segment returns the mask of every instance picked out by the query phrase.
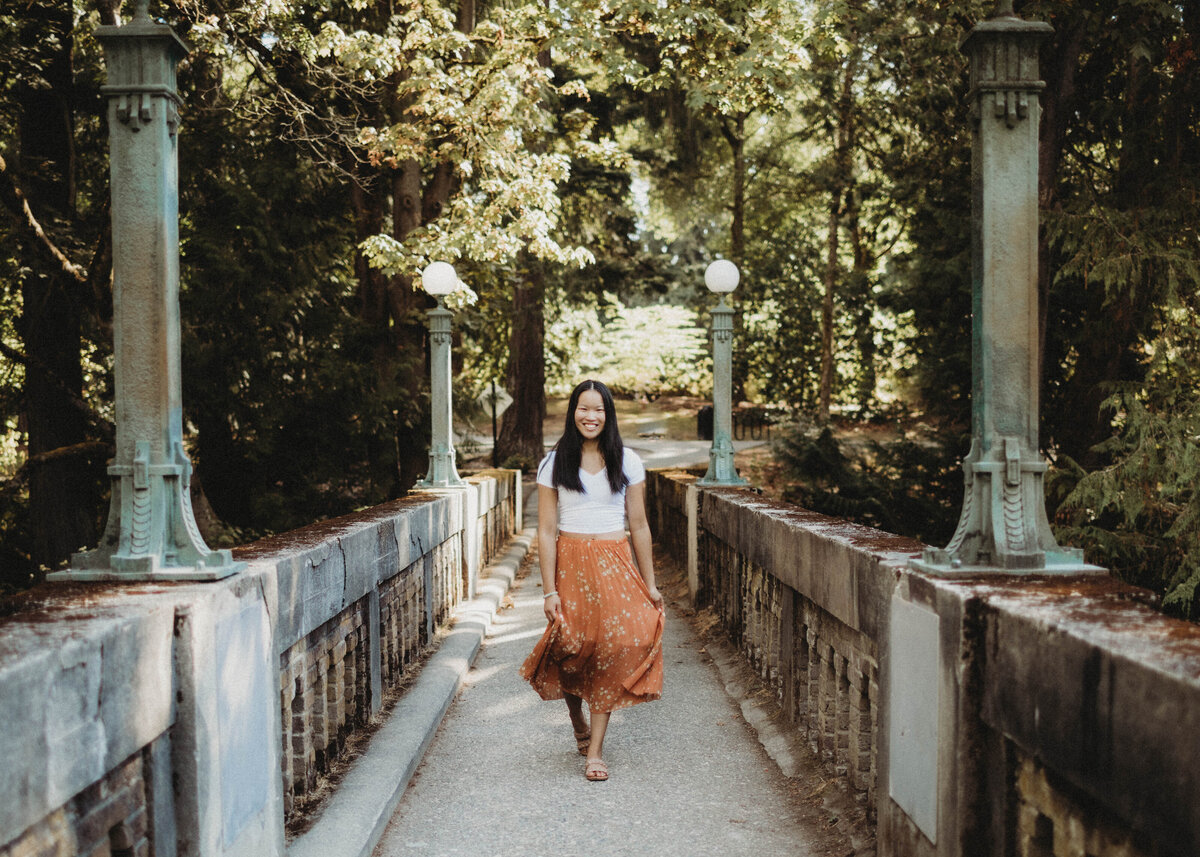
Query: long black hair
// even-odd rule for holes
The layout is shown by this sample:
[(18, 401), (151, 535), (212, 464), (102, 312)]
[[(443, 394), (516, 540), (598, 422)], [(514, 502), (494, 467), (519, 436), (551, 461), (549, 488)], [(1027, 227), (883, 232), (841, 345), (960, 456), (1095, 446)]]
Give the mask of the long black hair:
[(575, 423), (575, 413), (581, 394), (592, 389), (602, 397), (606, 423), (597, 439), (605, 464), (608, 481), (613, 493), (617, 493), (629, 483), (623, 468), (624, 447), (619, 432), (613, 396), (605, 384), (595, 380), (584, 380), (573, 389), (568, 402), (564, 431), (555, 447), (556, 453), (552, 475), (553, 487), (582, 492), (583, 488), (579, 473), (581, 462), (583, 438)]

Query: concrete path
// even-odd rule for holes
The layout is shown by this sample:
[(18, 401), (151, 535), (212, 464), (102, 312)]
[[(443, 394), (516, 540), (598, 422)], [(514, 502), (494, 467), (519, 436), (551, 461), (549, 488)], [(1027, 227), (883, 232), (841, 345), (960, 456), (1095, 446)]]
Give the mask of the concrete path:
[(588, 783), (583, 776), (584, 758), (577, 754), (563, 702), (542, 702), (517, 672), (545, 625), (537, 568), (510, 591), (512, 607), (501, 611), (490, 626), (480, 654), (374, 852), (377, 857), (598, 857), (676, 857), (846, 854), (814, 822), (815, 810), (802, 802), (803, 791), (766, 756), (687, 621), (669, 611), (664, 645), (666, 674), (664, 699), (615, 712), (605, 747), (611, 776), (607, 783)]
[[(660, 438), (633, 437), (623, 438), (625, 445), (636, 450), (647, 468), (684, 468), (708, 465), (710, 449), (712, 445), (710, 441), (673, 440)], [(734, 453), (767, 445), (769, 441), (763, 440), (733, 441)]]
[[(487, 569), (478, 584), (476, 597), (456, 608), (453, 623), (394, 706), (387, 713), (361, 753), (341, 775), (339, 783), (306, 830), (288, 843), (288, 857), (367, 857), (373, 850), (479, 653), (483, 640), (535, 539), (536, 528), (530, 525), (510, 541), (506, 549)], [(525, 519), (536, 521), (536, 505)]]

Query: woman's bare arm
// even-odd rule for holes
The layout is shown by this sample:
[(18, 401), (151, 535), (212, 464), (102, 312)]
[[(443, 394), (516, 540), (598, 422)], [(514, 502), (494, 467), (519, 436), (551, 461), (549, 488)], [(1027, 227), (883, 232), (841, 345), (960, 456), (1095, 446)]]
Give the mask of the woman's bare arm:
[[(556, 546), (558, 526), (558, 493), (556, 489), (538, 484), (538, 554), (544, 593), (554, 593), (556, 588)], [(544, 611), (549, 621), (554, 621), (561, 608), (561, 599), (555, 594), (544, 598)]]
[(629, 486), (626, 490), (625, 505), (635, 559), (639, 571), (649, 590), (654, 603), (661, 607), (664, 599), (656, 586), (652, 550), (652, 538), (645, 507), (645, 481)]

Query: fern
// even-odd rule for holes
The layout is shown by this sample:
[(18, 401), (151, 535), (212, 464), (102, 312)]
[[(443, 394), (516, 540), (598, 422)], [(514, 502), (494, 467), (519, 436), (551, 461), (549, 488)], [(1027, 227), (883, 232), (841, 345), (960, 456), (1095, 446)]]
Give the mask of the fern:
[(1105, 405), (1113, 415), (1114, 435), (1096, 448), (1111, 462), (1107, 466), (1085, 474), (1074, 462), (1064, 462), (1051, 484), (1063, 498), (1053, 519), (1059, 539), (1085, 548), (1091, 560), (1106, 566), (1131, 583), (1148, 587), (1161, 594), (1164, 609), (1194, 619), (1200, 617), (1200, 493), (1195, 489), (1200, 479), (1200, 368), (1189, 357), (1200, 352), (1200, 329), (1175, 317), (1152, 346), (1145, 383), (1115, 386)]

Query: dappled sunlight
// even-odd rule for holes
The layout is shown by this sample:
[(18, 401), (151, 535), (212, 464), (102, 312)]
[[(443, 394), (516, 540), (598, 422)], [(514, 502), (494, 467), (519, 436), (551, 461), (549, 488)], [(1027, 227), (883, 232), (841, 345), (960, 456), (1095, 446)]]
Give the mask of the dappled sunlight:
[(483, 683), (497, 677), (507, 671), (504, 666), (499, 664), (494, 666), (486, 667), (481, 667), (477, 664), (470, 672), (469, 680), (470, 684), (475, 685)]
[(521, 640), (538, 638), (543, 634), (544, 626), (528, 630), (515, 630), (511, 632), (507, 632), (488, 637), (488, 645), (509, 643)]
[(570, 389), (580, 378), (592, 377), (601, 378), (618, 394), (670, 389), (702, 394), (711, 382), (706, 360), (706, 332), (695, 311), (683, 306), (660, 305), (637, 307), (624, 305), (616, 294), (606, 293), (604, 306), (565, 307), (547, 327), (547, 339), (564, 355), (561, 363), (547, 367), (547, 386), (553, 392), (560, 393)]
[(530, 589), (531, 595), (522, 597), (519, 590), (512, 598), (514, 604), (517, 608), (526, 607), (536, 602), (540, 602), (542, 599), (540, 588)]
[[(495, 701), (481, 709), (481, 714), (489, 720), (525, 714), (541, 706), (543, 702), (533, 693), (523, 687), (520, 694), (515, 693)], [(505, 664), (493, 668), (492, 672), (510, 673), (511, 665)]]

